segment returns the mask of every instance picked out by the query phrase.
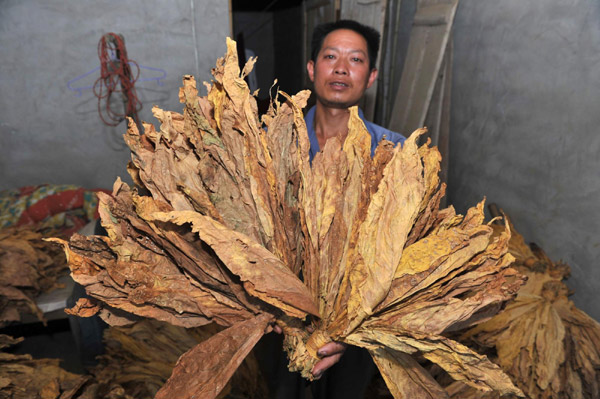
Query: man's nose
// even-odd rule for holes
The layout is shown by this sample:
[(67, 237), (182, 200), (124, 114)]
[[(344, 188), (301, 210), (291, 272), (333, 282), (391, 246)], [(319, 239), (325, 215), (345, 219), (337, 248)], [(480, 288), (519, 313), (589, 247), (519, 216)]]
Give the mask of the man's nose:
[(337, 74), (343, 75), (347, 75), (348, 73), (348, 69), (346, 63), (342, 60), (338, 60), (335, 65), (334, 68), (334, 72)]

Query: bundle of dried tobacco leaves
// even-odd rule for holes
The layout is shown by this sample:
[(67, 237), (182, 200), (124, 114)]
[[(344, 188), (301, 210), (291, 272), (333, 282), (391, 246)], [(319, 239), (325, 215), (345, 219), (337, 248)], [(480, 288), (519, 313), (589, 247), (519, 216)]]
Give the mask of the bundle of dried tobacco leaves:
[[(291, 367), (309, 379), (318, 348), (331, 339), (368, 348), (395, 397), (447, 397), (445, 392), (410, 355), (418, 353), (444, 368), (452, 376), (482, 390), (521, 394), (508, 377), (485, 357), (441, 335), (445, 331), (470, 325), (489, 309), (514, 295), (523, 280), (509, 266), (513, 258), (506, 253), (509, 231), (491, 240), (492, 228), (483, 223), (483, 203), (469, 210), (463, 218), (451, 208), (438, 210), (444, 190), (438, 179), (440, 156), (437, 149), (416, 144), (423, 131), (416, 131), (401, 148), (384, 141), (370, 158), (370, 138), (354, 107), (351, 111), (348, 136), (343, 144), (332, 138), (309, 165), (309, 143), (301, 110), (310, 94), (306, 91), (274, 103), (260, 122), (255, 101), (242, 77), (252, 69), (252, 59), (240, 74), (234, 42), (229, 41), (226, 57), (218, 61), (207, 97), (198, 97), (194, 79), (186, 76), (179, 96), (185, 106), (183, 115), (154, 108), (153, 113), (161, 123), (160, 132), (148, 123), (142, 136), (132, 122), (125, 138), (133, 154), (129, 171), (144, 196), (117, 180), (112, 195), (100, 195), (100, 215), (109, 237), (73, 237), (65, 246), (73, 276), (97, 301), (81, 301), (74, 311), (81, 314), (100, 313), (110, 323), (125, 323), (130, 314), (158, 319), (178, 326), (191, 327), (213, 322), (229, 327), (182, 355), (170, 379), (157, 394), (157, 398), (215, 397), (261, 336), (276, 322), (283, 328)], [(314, 333), (308, 334), (302, 321), (312, 314)]]
[(0, 328), (10, 323), (20, 321), (23, 314), (34, 314), (39, 320), (43, 320), (43, 315), (35, 303), (35, 299), (40, 293), (49, 291), (57, 286), (57, 278), (68, 270), (64, 253), (59, 246), (53, 243), (43, 241), (41, 234), (26, 227), (0, 229)]
[[(505, 310), (488, 321), (469, 330), (463, 337), (467, 342), (471, 340), (484, 347), (494, 348), (497, 355), (494, 359), (528, 397), (533, 399), (562, 398), (600, 398), (600, 324), (576, 307), (568, 298), (569, 290), (562, 280), (569, 276), (570, 270), (568, 264), (552, 262), (538, 246), (527, 246), (522, 236), (510, 225), (513, 234), (509, 244), (509, 251), (516, 259), (514, 266), (528, 278), (527, 283), (520, 289), (516, 298), (506, 306)], [(504, 226), (494, 226), (500, 233)], [(460, 392), (456, 397), (464, 398)]]
[[(136, 399), (145, 399), (153, 397), (170, 376), (177, 360), (183, 353), (224, 329), (214, 324), (188, 329), (153, 320), (144, 320), (128, 326), (110, 327), (104, 331), (105, 354), (99, 357), (99, 365), (92, 370), (95, 380), (106, 384), (116, 383), (123, 387), (127, 393)], [(266, 385), (260, 374), (257, 361), (252, 354), (247, 357), (220, 394), (219, 398), (239, 398), (256, 399), (267, 398)]]

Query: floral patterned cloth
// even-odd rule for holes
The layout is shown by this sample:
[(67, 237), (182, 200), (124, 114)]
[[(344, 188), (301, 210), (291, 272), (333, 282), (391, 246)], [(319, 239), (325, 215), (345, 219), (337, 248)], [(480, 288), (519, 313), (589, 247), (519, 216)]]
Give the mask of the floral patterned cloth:
[(0, 191), (0, 227), (33, 225), (36, 230), (51, 230), (67, 237), (98, 217), (97, 209), (98, 203), (96, 192), (101, 191), (109, 193), (108, 190), (99, 189), (89, 190), (73, 185), (57, 185), (46, 184), (35, 186), (28, 186), (20, 188)]

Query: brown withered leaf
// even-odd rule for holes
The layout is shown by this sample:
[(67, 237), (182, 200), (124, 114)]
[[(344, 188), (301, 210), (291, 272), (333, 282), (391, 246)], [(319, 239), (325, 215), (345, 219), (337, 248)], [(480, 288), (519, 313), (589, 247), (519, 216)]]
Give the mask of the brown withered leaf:
[(74, 307), (69, 309), (65, 309), (65, 313), (72, 315), (77, 315), (81, 317), (90, 317), (96, 314), (100, 311), (101, 307), (94, 301), (88, 298), (79, 298), (77, 302)]
[[(112, 195), (100, 195), (99, 213), (109, 237), (73, 237), (65, 246), (73, 276), (101, 306), (186, 327), (199, 326), (213, 321), (227, 328), (183, 355), (158, 397), (216, 397), (242, 359), (273, 322), (284, 330), (291, 369), (310, 379), (318, 347), (332, 340), (368, 347), (396, 398), (417, 393), (445, 397), (444, 390), (409, 357), (419, 353), (444, 368), (454, 377), (480, 389), (523, 395), (492, 362), (441, 334), (485, 320), (518, 290), (523, 278), (508, 266), (513, 259), (507, 252), (509, 229), (493, 239), (491, 227), (484, 224), (483, 203), (458, 216), (452, 208), (438, 210), (445, 188), (439, 181), (440, 155), (429, 143), (417, 145), (424, 129), (414, 132), (401, 147), (383, 140), (372, 159), (370, 137), (355, 107), (350, 109), (348, 135), (343, 143), (331, 138), (310, 164), (308, 155), (310, 146), (302, 113), (308, 97), (306, 90), (292, 97), (280, 92), (261, 121), (255, 101), (242, 77), (254, 65), (252, 60), (240, 72), (234, 41), (227, 40), (227, 55), (218, 61), (206, 97), (199, 97), (194, 79), (186, 75), (179, 97), (184, 106), (183, 114), (153, 108), (161, 129), (145, 123), (143, 136), (131, 121), (125, 139), (133, 155), (128, 169), (144, 196), (117, 180)], [(302, 321), (308, 315), (314, 315), (310, 334)]]
[(514, 395), (505, 395), (501, 396), (498, 392), (482, 392), (470, 386), (459, 381), (456, 381), (445, 387), (446, 392), (450, 398), (471, 399), (515, 399), (518, 397)]
[[(528, 278), (527, 283), (521, 287), (516, 298), (499, 314), (462, 335), (465, 342), (495, 349), (494, 360), (530, 398), (594, 398), (600, 396), (600, 324), (578, 309), (568, 298), (569, 290), (562, 280), (569, 274), (568, 266), (562, 263), (555, 263), (537, 246), (529, 247), (507, 218), (512, 233), (508, 249), (516, 260), (514, 266)], [(500, 231), (505, 228), (497, 223), (493, 229)], [(463, 397), (460, 388), (455, 397)]]
[(271, 316), (263, 314), (253, 319), (241, 322), (230, 327), (196, 346), (182, 356), (178, 361), (172, 376), (156, 395), (156, 399), (166, 399), (176, 397), (182, 399), (201, 397), (216, 397), (223, 388), (222, 383), (228, 381), (245, 358), (264, 333), (271, 320)]

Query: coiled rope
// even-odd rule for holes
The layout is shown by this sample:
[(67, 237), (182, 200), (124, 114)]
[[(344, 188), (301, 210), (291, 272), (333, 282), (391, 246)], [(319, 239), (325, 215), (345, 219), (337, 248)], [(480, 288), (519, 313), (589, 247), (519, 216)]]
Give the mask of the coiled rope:
[[(138, 78), (140, 73), (140, 68), (136, 62), (128, 59), (123, 37), (114, 33), (106, 33), (100, 40), (98, 44), (98, 54), (101, 66), (100, 67), (101, 74), (94, 84), (93, 89), (95, 95), (98, 99), (98, 110), (100, 117), (105, 124), (111, 126), (116, 126), (128, 116), (134, 119), (135, 122), (139, 127), (140, 123), (139, 118), (137, 113), (142, 109), (142, 105), (137, 96), (134, 85)], [(121, 93), (124, 106), (124, 112), (117, 112), (111, 105), (111, 98), (114, 93)], [(137, 70), (135, 77), (133, 77), (130, 65), (134, 65)]]

